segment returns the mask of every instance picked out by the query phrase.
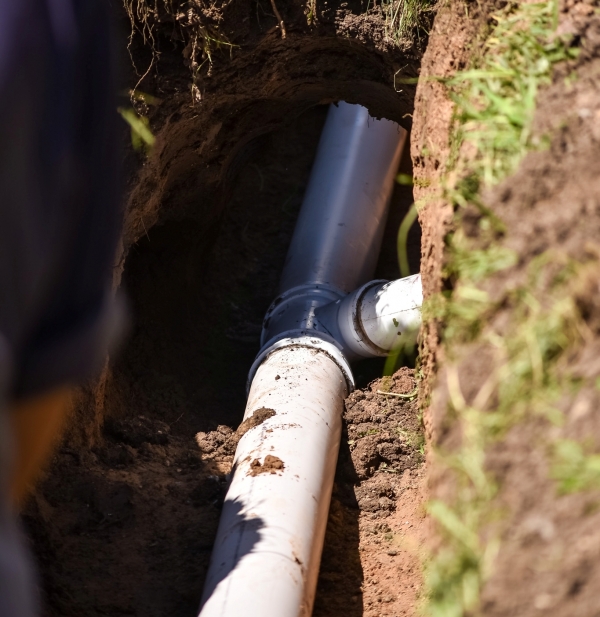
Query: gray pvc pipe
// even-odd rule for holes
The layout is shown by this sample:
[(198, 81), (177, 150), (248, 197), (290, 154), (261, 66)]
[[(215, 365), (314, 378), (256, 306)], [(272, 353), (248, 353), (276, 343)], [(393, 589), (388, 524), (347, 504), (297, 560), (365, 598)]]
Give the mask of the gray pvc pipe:
[(263, 348), (295, 331), (328, 332), (319, 326), (314, 313), (320, 308), (343, 297), (372, 278), (380, 251), (394, 179), (407, 132), (394, 122), (385, 119), (377, 120), (370, 116), (367, 109), (361, 106), (341, 102), (330, 106), (306, 192), (285, 263), (280, 285), (280, 294), (270, 307), (264, 321), (261, 341)]
[(372, 278), (380, 250), (387, 214), (387, 207), (407, 131), (392, 121), (372, 119), (365, 107), (341, 102), (337, 106), (331, 105), (323, 131), (310, 179), (285, 263), (279, 291), (284, 292), (296, 286), (311, 284), (326, 285), (345, 293), (349, 293)]

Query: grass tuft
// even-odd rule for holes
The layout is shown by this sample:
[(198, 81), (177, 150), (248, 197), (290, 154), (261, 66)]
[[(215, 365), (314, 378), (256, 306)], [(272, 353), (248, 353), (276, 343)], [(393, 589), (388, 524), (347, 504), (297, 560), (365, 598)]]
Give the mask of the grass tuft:
[(428, 29), (430, 18), (433, 12), (434, 2), (431, 0), (382, 0), (382, 9), (385, 20), (385, 28), (386, 36), (397, 44), (420, 37), (420, 33)]
[(558, 441), (554, 444), (552, 476), (557, 482), (560, 495), (600, 488), (600, 454), (586, 453), (584, 446), (577, 441), (564, 439)]

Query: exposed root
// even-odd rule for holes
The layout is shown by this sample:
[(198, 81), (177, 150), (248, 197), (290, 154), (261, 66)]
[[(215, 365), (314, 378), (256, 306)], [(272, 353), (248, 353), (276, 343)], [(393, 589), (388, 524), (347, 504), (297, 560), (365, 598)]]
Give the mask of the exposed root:
[(412, 391), (412, 392), (404, 394), (402, 393), (398, 393), (381, 390), (376, 390), (377, 394), (379, 394), (387, 396), (392, 396), (396, 397), (409, 399), (414, 398), (416, 397), (418, 393), (418, 389), (416, 389)]
[[(133, 66), (138, 74), (140, 74), (131, 56), (131, 46), (135, 33), (141, 35), (144, 44), (150, 47), (152, 54), (152, 59), (149, 67), (141, 76), (135, 89), (137, 89), (155, 64), (160, 53), (155, 30), (162, 25), (168, 26), (171, 38), (185, 42), (183, 56), (192, 73), (192, 95), (195, 104), (202, 98), (198, 83), (201, 68), (206, 64), (208, 75), (212, 71), (212, 52), (222, 46), (235, 47), (219, 32), (219, 25), (214, 23), (215, 19), (212, 8), (198, 1), (192, 3), (168, 0), (122, 0), (131, 24), (128, 47)], [(224, 8), (230, 3), (225, 3), (220, 9)]]
[(286, 30), (285, 25), (278, 10), (276, 5), (275, 0), (271, 0), (271, 4), (281, 30), (282, 39), (286, 39)]

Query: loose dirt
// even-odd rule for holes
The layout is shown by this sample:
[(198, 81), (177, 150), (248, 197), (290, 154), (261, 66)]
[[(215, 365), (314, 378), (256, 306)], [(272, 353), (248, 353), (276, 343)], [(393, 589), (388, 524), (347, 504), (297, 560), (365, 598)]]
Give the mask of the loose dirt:
[(232, 431), (229, 427), (224, 426), (218, 427), (216, 431), (208, 433), (202, 432), (197, 433), (195, 437), (197, 445), (204, 453), (211, 454), (216, 451), (223, 455), (230, 455), (234, 453), (238, 443), (242, 436), (251, 429), (261, 424), (267, 419), (277, 414), (273, 409), (262, 407), (254, 412), (252, 416), (243, 421), (236, 431)]
[[(236, 443), (250, 424), (242, 423), (246, 376), (258, 349), (262, 318), (274, 296), (330, 100), (342, 99), (366, 105), (375, 116), (392, 118), (410, 129), (414, 85), (394, 89), (394, 77), (417, 75), (421, 47), (408, 45), (401, 49), (386, 42), (380, 13), (334, 2), (320, 9), (318, 23), (308, 27), (303, 3), (280, 6), (288, 34), (284, 41), (265, 2), (225, 4), (209, 16), (236, 49), (213, 50), (213, 67), (199, 72), (190, 91), (189, 28), (178, 39), (167, 17), (156, 26), (154, 43), (161, 52), (139, 88), (159, 100), (154, 105), (136, 104), (149, 118), (157, 143), (149, 159), (127, 148), (125, 158), (130, 173), (122, 247), (115, 268), (115, 286), (127, 289), (133, 316), (130, 335), (119, 357), (111, 360), (100, 380), (81, 389), (69, 433), (22, 516), (39, 564), (45, 616), (196, 616)], [(423, 484), (420, 422), (414, 398), (377, 394), (378, 388), (409, 395), (415, 388), (412, 370), (403, 369), (393, 380), (367, 385), (382, 374), (382, 361), (358, 363), (353, 369), (360, 388), (349, 399), (315, 609), (316, 616), (411, 614), (419, 586), (417, 552), (424, 524), (420, 504)], [(396, 187), (376, 277), (397, 278), (396, 232), (413, 199), (411, 187)], [(137, 67), (147, 67), (153, 55), (135, 37), (131, 49)], [(420, 233), (415, 225), (408, 245), (412, 271), (418, 272)], [(402, 172), (412, 173), (408, 151), (402, 161)]]
[(346, 400), (344, 432), (332, 501), (314, 613), (315, 617), (332, 617), (348, 613), (352, 617), (361, 615), (376, 616), (416, 615), (417, 600), (421, 586), (420, 553), (426, 533), (423, 505), (425, 482), (423, 463), (423, 431), (415, 396), (402, 398), (387, 394), (377, 394), (379, 390), (405, 394), (413, 393), (416, 386), (413, 370), (404, 368), (397, 372), (394, 377), (375, 380), (368, 388), (356, 391)]
[(259, 459), (254, 459), (250, 464), (250, 468), (249, 475), (254, 476), (265, 473), (274, 474), (285, 469), (285, 464), (279, 457), (272, 455), (267, 455), (262, 463), (261, 463)]

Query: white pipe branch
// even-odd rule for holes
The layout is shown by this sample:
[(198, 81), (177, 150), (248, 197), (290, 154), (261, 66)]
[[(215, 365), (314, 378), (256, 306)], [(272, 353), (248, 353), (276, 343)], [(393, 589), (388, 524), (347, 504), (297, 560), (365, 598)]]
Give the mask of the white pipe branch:
[(350, 359), (364, 357), (385, 356), (392, 350), (405, 345), (414, 343), (421, 323), (422, 288), (420, 275), (413, 275), (394, 281), (372, 281), (344, 298), (316, 310), (316, 318), (324, 329), (342, 344), (345, 356)]
[(335, 347), (316, 339), (299, 338), (271, 352), (259, 366), (251, 386), (244, 420), (259, 412), (268, 418), (241, 436), (235, 455), (233, 477), (225, 501), (203, 598), (202, 617), (307, 617), (311, 614), (340, 439), (343, 401), (349, 389), (339, 362), (346, 364)]
[[(359, 345), (369, 345), (371, 354), (375, 351), (380, 355), (385, 355), (405, 342), (413, 342), (421, 323), (421, 308), (423, 301), (421, 278), (419, 274), (388, 282), (366, 286), (365, 291), (359, 294), (353, 294), (357, 299), (355, 305), (358, 309), (359, 324), (361, 332), (365, 336), (355, 341)], [(348, 325), (348, 313), (345, 320)]]

